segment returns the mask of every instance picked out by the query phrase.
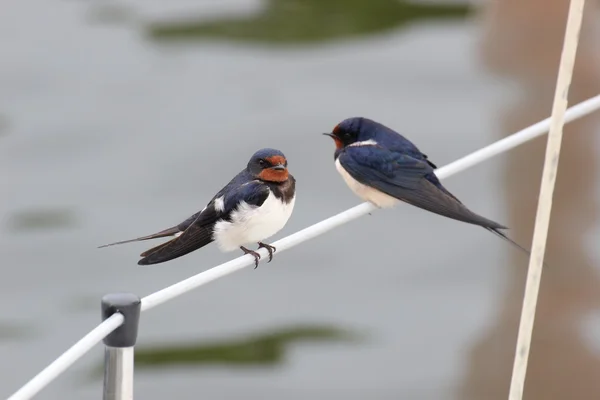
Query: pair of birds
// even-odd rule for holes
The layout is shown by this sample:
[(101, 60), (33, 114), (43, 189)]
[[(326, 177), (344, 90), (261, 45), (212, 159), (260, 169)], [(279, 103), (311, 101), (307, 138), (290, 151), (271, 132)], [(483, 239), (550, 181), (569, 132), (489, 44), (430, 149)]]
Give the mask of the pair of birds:
[[(105, 245), (101, 247), (165, 237), (175, 237), (142, 253), (138, 265), (157, 264), (177, 258), (202, 247), (214, 241), (223, 252), (238, 249), (253, 256), (257, 268), (260, 254), (244, 246), (257, 243), (259, 248), (266, 248), (271, 261), (276, 248), (262, 241), (283, 229), (292, 213), (295, 202), (295, 179), (288, 171), (288, 163), (283, 153), (274, 149), (261, 149), (254, 154), (245, 168), (217, 193), (203, 209), (179, 224), (151, 235)], [(329, 133), (323, 133), (334, 140), (336, 147), (334, 155), (335, 167), (351, 190), (362, 199), (382, 208), (392, 207), (401, 201), (443, 216), (482, 227), (506, 240), (526, 253), (530, 252), (499, 231), (507, 227), (475, 214), (465, 206), (440, 183), (434, 171), (437, 167), (409, 140), (386, 126), (366, 118), (356, 117), (343, 120)]]

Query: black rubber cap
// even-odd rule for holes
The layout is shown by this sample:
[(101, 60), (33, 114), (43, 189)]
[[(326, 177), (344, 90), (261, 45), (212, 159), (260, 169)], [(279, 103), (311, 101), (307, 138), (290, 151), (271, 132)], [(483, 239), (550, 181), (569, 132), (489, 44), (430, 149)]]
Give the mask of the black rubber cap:
[(124, 318), (124, 323), (109, 335), (105, 337), (103, 341), (106, 346), (122, 348), (123, 347), (130, 347), (135, 345), (137, 338), (138, 328), (141, 309), (141, 299), (136, 295), (129, 293), (113, 293), (103, 296), (101, 303), (102, 319), (105, 320), (117, 312), (123, 314)]

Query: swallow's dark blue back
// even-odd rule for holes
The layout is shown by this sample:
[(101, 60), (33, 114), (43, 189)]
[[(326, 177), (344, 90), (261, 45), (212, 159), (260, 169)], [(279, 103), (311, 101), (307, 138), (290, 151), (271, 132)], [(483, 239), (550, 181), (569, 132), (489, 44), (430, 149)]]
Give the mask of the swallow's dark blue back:
[(422, 152), (410, 141), (399, 133), (379, 123), (369, 119), (360, 117), (362, 118), (353, 118), (349, 123), (349, 125), (356, 125), (352, 128), (358, 129), (359, 133), (358, 137), (359, 141), (366, 141), (370, 139), (374, 140), (380, 145), (392, 151), (403, 153), (420, 160), (425, 160), (426, 158)]
[(393, 171), (399, 181), (405, 181), (401, 184), (410, 185), (410, 181), (418, 175), (430, 182), (444, 192), (457, 200), (441, 183), (434, 172), (436, 167), (418, 147), (404, 136), (382, 124), (364, 117), (348, 118), (339, 125), (346, 130), (358, 132), (358, 141), (363, 142), (370, 140), (376, 141), (379, 147), (386, 151), (378, 151), (369, 146), (362, 146), (344, 150), (338, 150), (337, 154), (347, 151), (351, 151), (360, 157), (364, 163), (372, 163), (372, 168), (388, 175)]

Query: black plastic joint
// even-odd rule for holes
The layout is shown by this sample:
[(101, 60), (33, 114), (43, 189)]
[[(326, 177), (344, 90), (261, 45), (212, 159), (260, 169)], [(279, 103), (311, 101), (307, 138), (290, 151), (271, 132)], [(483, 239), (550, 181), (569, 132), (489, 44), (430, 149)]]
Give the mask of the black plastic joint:
[(105, 320), (117, 312), (124, 316), (124, 323), (114, 331), (104, 338), (103, 342), (107, 346), (120, 348), (127, 347), (131, 347), (135, 345), (137, 338), (138, 329), (141, 310), (141, 299), (136, 295), (129, 293), (113, 293), (103, 296), (101, 303), (102, 319)]

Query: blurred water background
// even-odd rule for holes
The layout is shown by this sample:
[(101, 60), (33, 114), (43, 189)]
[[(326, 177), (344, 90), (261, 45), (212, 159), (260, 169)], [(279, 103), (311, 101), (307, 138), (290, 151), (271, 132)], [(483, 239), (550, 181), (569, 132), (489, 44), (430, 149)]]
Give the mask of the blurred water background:
[[(137, 256), (149, 243), (98, 250), (98, 245), (156, 231), (179, 222), (201, 208), (246, 162), (255, 149), (274, 146), (286, 154), (299, 191), (294, 215), (277, 239), (359, 203), (333, 167), (333, 143), (320, 135), (345, 117), (366, 116), (401, 131), (441, 166), (549, 115), (568, 1), (564, 0), (501, 0), (471, 4), (445, 1), (355, 0), (100, 1), (14, 0), (5, 2), (0, 13), (0, 150), (2, 278), (0, 282), (0, 396), (8, 396), (99, 322), (99, 300), (106, 292), (129, 291), (144, 295), (235, 257), (211, 246), (164, 265), (137, 267)], [(277, 256), (273, 263), (246, 270), (197, 290), (142, 315), (137, 354), (135, 393), (139, 399), (464, 399), (490, 400), (507, 398), (527, 257), (480, 229), (403, 206), (368, 216)], [(527, 399), (593, 399), (600, 391), (600, 333), (598, 263), (598, 115), (567, 126), (553, 212), (547, 260), (554, 268), (544, 273), (526, 390)], [(449, 179), (446, 186), (476, 212), (509, 225), (511, 237), (529, 246), (546, 140), (540, 139)], [(101, 396), (102, 349), (100, 345), (36, 397), (42, 399), (95, 399)], [(597, 39), (598, 3), (588, 1), (570, 104), (600, 93)]]

